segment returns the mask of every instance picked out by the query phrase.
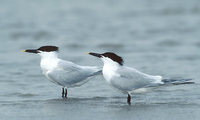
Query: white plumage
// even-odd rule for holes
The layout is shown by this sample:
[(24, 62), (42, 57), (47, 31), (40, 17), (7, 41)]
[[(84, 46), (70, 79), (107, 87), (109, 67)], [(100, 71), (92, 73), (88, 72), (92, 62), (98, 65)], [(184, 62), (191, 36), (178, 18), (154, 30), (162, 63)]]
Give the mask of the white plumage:
[(71, 62), (62, 60), (57, 57), (57, 53), (55, 52), (43, 52), (38, 54), (41, 56), (41, 65), (40, 65), (44, 75), (52, 82), (56, 84), (67, 88), (79, 86), (85, 83), (89, 80), (89, 78), (97, 74), (100, 70), (99, 68), (95, 67), (84, 66), (80, 66)]
[(161, 76), (154, 76), (143, 73), (133, 68), (128, 67), (124, 66), (122, 66), (116, 62), (107, 57), (103, 57), (100, 59), (102, 59), (104, 63), (103, 70), (103, 75), (106, 81), (112, 86), (118, 89), (124, 93), (130, 93), (135, 90), (146, 87), (154, 86), (158, 85), (163, 84)]
[(144, 91), (152, 87), (157, 87), (163, 85), (167, 85), (172, 84), (176, 85), (179, 84), (192, 83), (194, 82), (186, 82), (192, 79), (163, 79), (162, 76), (155, 76), (146, 74), (139, 71), (133, 68), (123, 66), (123, 59), (119, 56), (114, 53), (110, 52), (107, 52), (102, 54), (94, 53), (89, 53), (89, 54), (102, 59), (103, 63), (104, 63), (102, 72), (105, 79), (110, 85), (124, 93), (128, 94), (128, 96), (127, 100), (128, 104), (131, 104), (131, 93), (136, 93), (140, 91)]
[[(63, 60), (58, 58), (58, 47), (54, 46), (43, 46), (37, 49), (33, 49), (23, 50), (23, 52), (33, 53), (38, 54), (41, 56), (41, 61), (40, 65), (44, 75), (52, 82), (63, 87), (62, 90), (62, 97), (67, 97), (67, 88), (79, 86), (87, 82), (91, 77), (101, 74), (102, 72), (99, 67), (81, 66), (68, 61)], [(66, 88), (65, 90), (63, 89)]]

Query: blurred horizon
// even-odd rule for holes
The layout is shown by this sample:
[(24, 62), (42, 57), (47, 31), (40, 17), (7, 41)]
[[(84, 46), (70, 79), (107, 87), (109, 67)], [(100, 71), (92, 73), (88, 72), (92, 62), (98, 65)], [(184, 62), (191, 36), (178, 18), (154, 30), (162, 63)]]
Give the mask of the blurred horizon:
[[(200, 89), (199, 85), (200, 71), (200, 39), (200, 26), (200, 0), (137, 0), (74, 0), (0, 0), (0, 42), (1, 40), (0, 54), (1, 58), (0, 65), (0, 86), (1, 90), (0, 95), (0, 116), (4, 119), (56, 119), (69, 118), (75, 120), (82, 118), (86, 120), (95, 116), (96, 120), (105, 119), (113, 119), (117, 120), (133, 118), (138, 119), (170, 119), (175, 120), (180, 119), (185, 120), (190, 119), (199, 120), (199, 95)], [(102, 76), (93, 79), (81, 87), (70, 89), (69, 99), (63, 100), (60, 96), (61, 87), (50, 83), (42, 74), (40, 67), (40, 57), (37, 55), (19, 52), (24, 49), (37, 48), (46, 45), (57, 45), (60, 49), (60, 58), (71, 61), (77, 64), (88, 66), (102, 66), (103, 64), (100, 60), (86, 54), (88, 52), (95, 52), (102, 53), (111, 51), (123, 57), (126, 65), (137, 69), (145, 73), (155, 75), (161, 75), (165, 78), (177, 77), (188, 78), (193, 78), (196, 84), (192, 85), (185, 85), (162, 88), (146, 94), (133, 95), (133, 106), (126, 106), (126, 96), (114, 90), (107, 84)]]

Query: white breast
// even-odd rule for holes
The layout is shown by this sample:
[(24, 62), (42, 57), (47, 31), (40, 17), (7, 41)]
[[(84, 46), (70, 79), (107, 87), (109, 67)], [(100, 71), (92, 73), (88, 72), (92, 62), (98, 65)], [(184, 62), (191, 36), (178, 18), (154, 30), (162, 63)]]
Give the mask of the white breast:
[(42, 69), (44, 74), (49, 71), (54, 70), (52, 69), (56, 68), (57, 64), (57, 60), (54, 60), (42, 59), (40, 64), (41, 68)]
[(116, 63), (110, 60), (111, 59), (104, 58), (103, 74), (103, 75), (105, 79), (106, 79), (106, 81), (110, 83), (113, 78), (117, 77), (121, 76), (115, 72), (117, 71), (117, 70), (120, 66), (119, 67), (118, 63)]
[(43, 73), (46, 74), (47, 72), (52, 70), (57, 67), (58, 62), (59, 60), (57, 56), (57, 53), (53, 52), (49, 52), (51, 53), (40, 53), (41, 59), (40, 65), (42, 70), (43, 70)]

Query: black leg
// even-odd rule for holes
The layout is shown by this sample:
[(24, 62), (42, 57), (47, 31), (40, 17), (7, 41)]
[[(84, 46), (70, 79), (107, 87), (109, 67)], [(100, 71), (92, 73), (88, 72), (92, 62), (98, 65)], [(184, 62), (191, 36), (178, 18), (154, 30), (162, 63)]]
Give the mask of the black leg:
[(65, 95), (64, 90), (64, 86), (62, 89), (62, 96), (64, 99), (64, 93)]
[(128, 104), (131, 105), (131, 98), (130, 94), (128, 94), (127, 101)]
[(65, 98), (67, 98), (67, 93), (68, 95), (67, 90), (67, 89), (65, 89)]

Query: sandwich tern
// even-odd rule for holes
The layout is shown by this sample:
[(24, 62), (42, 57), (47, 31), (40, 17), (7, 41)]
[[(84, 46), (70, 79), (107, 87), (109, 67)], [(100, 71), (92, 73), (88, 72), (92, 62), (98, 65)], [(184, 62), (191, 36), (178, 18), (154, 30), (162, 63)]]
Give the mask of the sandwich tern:
[(188, 79), (164, 79), (163, 80), (162, 76), (155, 76), (146, 74), (139, 71), (133, 68), (129, 67), (123, 66), (123, 61), (122, 57), (119, 56), (114, 53), (110, 52), (107, 52), (102, 54), (96, 53), (87, 53), (90, 55), (100, 58), (103, 62), (104, 63), (102, 72), (105, 79), (110, 85), (124, 93), (128, 94), (127, 101), (127, 102), (130, 106), (131, 102), (131, 93), (133, 93), (133, 92), (143, 88), (155, 87), (165, 85), (173, 84), (175, 85), (179, 84), (194, 83), (192, 82), (187, 82), (192, 79)]
[(37, 49), (29, 49), (21, 51), (23, 52), (39, 54), (41, 57), (41, 59), (40, 66), (42, 70), (44, 75), (52, 82), (58, 85), (62, 86), (62, 97), (67, 97), (67, 88), (76, 87), (81, 85), (87, 82), (89, 78), (94, 77), (92, 76), (98, 75), (102, 73), (102, 69), (101, 71), (100, 68), (92, 66), (82, 66), (72, 63), (73, 62), (63, 60), (58, 58), (58, 54), (59, 48), (55, 46), (43, 46)]

